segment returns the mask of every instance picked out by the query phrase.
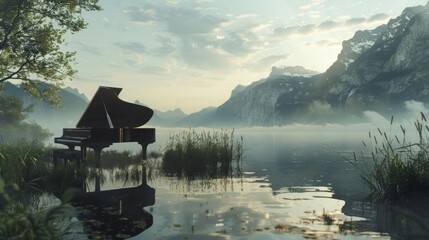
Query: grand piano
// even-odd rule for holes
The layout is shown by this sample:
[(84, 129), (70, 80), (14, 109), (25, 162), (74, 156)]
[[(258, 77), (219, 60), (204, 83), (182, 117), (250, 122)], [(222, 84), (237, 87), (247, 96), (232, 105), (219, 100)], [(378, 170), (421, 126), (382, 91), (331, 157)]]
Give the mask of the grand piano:
[(101, 151), (114, 143), (131, 142), (135, 142), (141, 145), (142, 149), (142, 158), (146, 159), (147, 146), (155, 141), (155, 128), (136, 128), (148, 122), (153, 115), (153, 110), (147, 107), (122, 101), (118, 96), (122, 89), (121, 88), (100, 86), (87, 107), (77, 124), (75, 128), (63, 128), (63, 136), (54, 138), (55, 143), (66, 145), (69, 150), (57, 150), (57, 153), (65, 153), (65, 151), (76, 152), (75, 148), (80, 146), (80, 156), (77, 160), (79, 165), (81, 160), (86, 160), (87, 148), (92, 148), (95, 153), (96, 167), (100, 168)]

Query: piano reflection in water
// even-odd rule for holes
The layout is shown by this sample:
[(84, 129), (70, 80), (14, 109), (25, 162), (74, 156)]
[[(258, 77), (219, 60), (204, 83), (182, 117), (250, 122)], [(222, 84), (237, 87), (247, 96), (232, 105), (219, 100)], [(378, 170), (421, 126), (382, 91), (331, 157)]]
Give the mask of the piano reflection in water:
[(147, 107), (122, 101), (118, 96), (122, 89), (113, 87), (107, 87), (101, 86), (95, 94), (78, 122), (75, 128), (63, 128), (63, 136), (54, 138), (55, 143), (66, 145), (69, 149), (58, 149), (54, 151), (54, 164), (58, 158), (66, 158), (78, 152), (75, 148), (76, 146), (80, 147), (79, 157), (76, 157), (79, 165), (81, 160), (86, 160), (87, 148), (91, 148), (95, 151), (96, 168), (100, 167), (101, 150), (115, 143), (128, 142), (136, 142), (142, 146), (142, 158), (146, 160), (146, 153), (148, 144), (155, 142), (155, 128), (136, 128), (143, 125), (149, 121), (153, 115), (153, 110)]

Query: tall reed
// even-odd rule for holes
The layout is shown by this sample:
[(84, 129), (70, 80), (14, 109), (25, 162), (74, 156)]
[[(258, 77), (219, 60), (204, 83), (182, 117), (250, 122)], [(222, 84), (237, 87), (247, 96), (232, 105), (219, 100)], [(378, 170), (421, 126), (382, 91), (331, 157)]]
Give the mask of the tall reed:
[[(371, 155), (370, 159), (364, 158), (360, 161), (356, 157), (350, 162), (361, 170), (361, 175), (365, 183), (369, 188), (371, 198), (381, 201), (390, 201), (395, 202), (408, 200), (419, 197), (429, 197), (429, 127), (425, 115), (421, 112), (421, 119), (415, 121), (415, 127), (418, 134), (418, 141), (412, 143), (407, 140), (405, 128), (401, 125), (402, 137), (400, 138), (396, 135), (392, 136), (378, 129), (378, 134), (373, 135), (369, 132), (370, 144), (363, 142), (366, 147), (371, 148)], [(391, 127), (393, 123), (393, 116), (391, 119)]]
[(203, 131), (197, 131), (193, 128), (179, 133), (171, 135), (167, 144), (163, 158), (162, 167), (163, 172), (168, 175), (172, 175), (181, 178), (183, 177), (188, 179), (205, 178), (230, 177), (241, 174), (241, 167), (243, 155), (243, 139), (237, 140), (234, 136), (234, 131), (221, 130)]

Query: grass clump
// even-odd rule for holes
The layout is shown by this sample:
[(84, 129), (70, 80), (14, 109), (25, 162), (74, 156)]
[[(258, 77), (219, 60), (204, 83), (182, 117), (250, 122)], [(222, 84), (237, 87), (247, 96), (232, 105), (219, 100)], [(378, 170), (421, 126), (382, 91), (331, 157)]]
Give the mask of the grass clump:
[[(370, 189), (370, 198), (381, 201), (400, 202), (422, 197), (429, 197), (429, 127), (425, 115), (421, 112), (421, 120), (417, 120), (414, 125), (418, 134), (418, 138), (417, 142), (412, 143), (407, 140), (405, 128), (401, 125), (401, 130), (403, 135), (401, 139), (396, 135), (393, 137), (378, 129), (378, 134), (374, 135), (369, 134), (371, 144), (368, 145), (363, 142), (365, 146), (372, 148), (370, 160), (363, 158), (362, 162), (358, 162), (355, 156), (351, 162), (361, 170), (361, 175), (365, 183)], [(393, 123), (393, 116), (391, 122), (391, 127)]]
[(42, 142), (34, 140), (32, 141), (21, 140), (8, 144), (0, 144), (0, 174), (6, 183), (11, 183), (16, 184), (21, 187), (30, 183), (31, 183), (40, 178), (47, 175), (51, 168), (50, 163), (51, 162), (52, 150), (44, 145)]
[(165, 152), (163, 156), (162, 167), (163, 172), (169, 175), (186, 178), (191, 180), (199, 178), (207, 178), (232, 177), (241, 173), (241, 166), (243, 155), (243, 139), (237, 140), (234, 136), (234, 131), (221, 130), (203, 131), (198, 131), (190, 129), (179, 133), (171, 135), (167, 144)]
[(43, 192), (53, 192), (62, 183), (65, 176), (63, 174), (59, 174), (58, 169), (54, 169), (51, 163), (52, 149), (40, 142), (35, 140), (31, 141), (20, 140), (12, 143), (4, 143), (0, 144), (0, 239), (58, 239), (72, 233), (75, 226), (71, 221), (75, 214), (71, 206), (66, 203), (41, 209), (37, 205), (37, 201)]

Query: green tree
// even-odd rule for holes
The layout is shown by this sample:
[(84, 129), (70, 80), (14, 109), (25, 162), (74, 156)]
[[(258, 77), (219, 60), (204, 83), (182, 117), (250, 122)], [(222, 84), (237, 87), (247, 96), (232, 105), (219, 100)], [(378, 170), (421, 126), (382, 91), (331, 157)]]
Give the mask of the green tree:
[(31, 112), (32, 108), (31, 106), (30, 106), (26, 108), (23, 107), (23, 101), (14, 97), (6, 96), (1, 96), (0, 99), (0, 123), (3, 125), (18, 125), (23, 121), (25, 120), (26, 116), (27, 113)]
[(32, 111), (32, 106), (24, 107), (23, 101), (15, 97), (9, 96), (0, 96), (0, 144), (4, 143), (13, 142), (20, 139), (36, 139), (42, 141), (46, 140), (51, 134), (48, 130), (44, 129), (38, 124), (25, 121), (28, 113)]
[(74, 61), (75, 52), (63, 51), (60, 46), (64, 43), (64, 34), (69, 33), (75, 33), (85, 28), (87, 25), (81, 15), (82, 11), (94, 11), (101, 10), (97, 0), (0, 0), (0, 91), (2, 83), (9, 80), (19, 80), (25, 91), (34, 96), (42, 99), (53, 105), (58, 105), (61, 101), (59, 90), (65, 79), (72, 79), (76, 72), (71, 65)]

